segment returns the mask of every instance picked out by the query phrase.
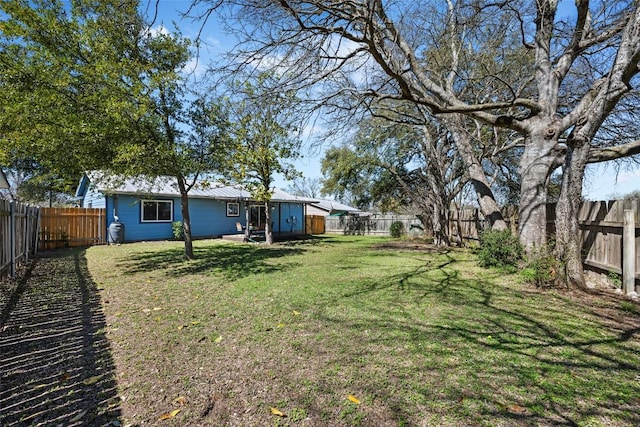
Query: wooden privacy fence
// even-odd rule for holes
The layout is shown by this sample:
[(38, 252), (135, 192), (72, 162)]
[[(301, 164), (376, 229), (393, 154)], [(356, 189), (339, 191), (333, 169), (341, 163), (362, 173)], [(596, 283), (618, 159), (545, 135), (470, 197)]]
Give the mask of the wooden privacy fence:
[(35, 253), (37, 246), (39, 214), (40, 208), (6, 200), (0, 198), (0, 281), (4, 281), (8, 277), (15, 278), (18, 267), (22, 264), (28, 261), (31, 256)]
[(65, 247), (87, 246), (106, 243), (106, 210), (101, 208), (42, 208), (40, 215), (41, 219), (40, 224), (39, 240), (40, 242), (39, 248), (43, 250)]
[(305, 215), (305, 227), (306, 233), (313, 234), (325, 234), (325, 217), (320, 215)]
[[(627, 281), (626, 290), (630, 289), (629, 280), (640, 280), (640, 200), (617, 200), (615, 201), (583, 202), (579, 212), (580, 237), (582, 241), (582, 255), (584, 264), (602, 270), (617, 274), (622, 274)], [(465, 241), (478, 241), (479, 233), (485, 226), (484, 219), (478, 209), (465, 209), (451, 212), (449, 224), (451, 235)], [(555, 204), (547, 204), (547, 230), (548, 236), (553, 236), (555, 229)], [(517, 230), (517, 214), (513, 210), (503, 213), (512, 230)], [(627, 237), (624, 237), (626, 223)], [(628, 274), (623, 274), (626, 268)]]
[(373, 215), (364, 217), (350, 216), (343, 216), (335, 217), (329, 216), (325, 218), (325, 227), (326, 233), (332, 233), (360, 235), (366, 235), (391, 236), (390, 228), (392, 223), (398, 221), (402, 223), (406, 232), (412, 233), (412, 230), (418, 230), (422, 234), (423, 228), (421, 221), (414, 215)]

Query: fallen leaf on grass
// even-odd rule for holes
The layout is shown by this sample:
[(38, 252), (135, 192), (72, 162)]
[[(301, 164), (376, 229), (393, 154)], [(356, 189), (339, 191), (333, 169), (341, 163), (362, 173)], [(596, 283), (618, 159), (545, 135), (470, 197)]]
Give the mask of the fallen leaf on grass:
[(183, 406), (187, 403), (187, 399), (183, 396), (180, 396), (174, 400), (174, 403), (176, 403), (182, 406)]
[(295, 310), (293, 310), (293, 315), (296, 316), (300, 315), (300, 312)]
[(274, 407), (272, 407), (270, 408), (271, 414), (281, 417), (286, 417), (286, 415), (276, 408)]
[(509, 412), (517, 414), (521, 414), (527, 412), (527, 409), (516, 404), (512, 404), (514, 405), (509, 405), (507, 408)]
[(219, 344), (222, 340), (222, 336), (218, 336), (214, 341), (214, 343), (215, 343)]
[(68, 421), (71, 423), (77, 422), (79, 421), (86, 415), (87, 411), (88, 410), (84, 410), (79, 413), (71, 419)]
[(193, 321), (192, 320), (191, 325), (197, 326), (196, 325), (200, 324), (200, 322), (198, 321)]
[(181, 409), (176, 409), (168, 413), (166, 413), (160, 416), (159, 419), (161, 421), (170, 419), (174, 417), (180, 412), (181, 412)]
[(352, 395), (349, 395), (347, 396), (348, 400), (357, 405), (358, 404), (362, 403), (361, 402), (359, 399)]
[(82, 383), (86, 385), (92, 385), (96, 383), (100, 380), (101, 376), (102, 375), (99, 375), (95, 376), (85, 379)]
[(283, 328), (285, 325), (284, 323), (280, 323), (276, 326), (279, 328)]
[(181, 330), (185, 328), (187, 326), (185, 325), (180, 325), (176, 328), (179, 330)]

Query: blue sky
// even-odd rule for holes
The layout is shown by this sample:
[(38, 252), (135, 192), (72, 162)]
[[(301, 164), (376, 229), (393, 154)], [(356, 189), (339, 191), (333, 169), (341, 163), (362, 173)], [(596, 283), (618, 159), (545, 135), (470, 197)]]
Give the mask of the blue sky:
[[(624, 167), (618, 168), (612, 163), (588, 166), (583, 189), (583, 195), (589, 200), (609, 200), (636, 190), (640, 190), (640, 167), (636, 166), (629, 169)], [(196, 71), (204, 71), (210, 59), (214, 60), (233, 48), (235, 41), (233, 37), (222, 32), (216, 18), (212, 16), (202, 32), (202, 39), (207, 43), (202, 46), (200, 53), (201, 57), (197, 64), (195, 62), (191, 64), (192, 68), (197, 67)], [(200, 23), (180, 18), (180, 12), (185, 12), (189, 7), (191, 0), (160, 0), (158, 14), (154, 28), (162, 25), (168, 30), (173, 30), (172, 20), (176, 22), (177, 26), (184, 35), (191, 38), (195, 37), (200, 29)], [(305, 177), (314, 178), (321, 177), (320, 162), (324, 151), (327, 147), (319, 149), (304, 148), (302, 153), (304, 157), (296, 162), (297, 169), (302, 172)], [(560, 7), (566, 10), (573, 10), (573, 2), (568, 0), (562, 0)], [(282, 177), (276, 177), (276, 186), (284, 189), (289, 185)], [(150, 6), (152, 12), (155, 7), (155, 1), (151, 0)], [(304, 141), (307, 145), (310, 141)]]

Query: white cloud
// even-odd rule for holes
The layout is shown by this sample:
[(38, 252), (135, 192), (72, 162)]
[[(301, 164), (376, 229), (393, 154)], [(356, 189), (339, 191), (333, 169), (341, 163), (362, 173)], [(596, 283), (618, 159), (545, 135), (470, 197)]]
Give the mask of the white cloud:
[(614, 200), (622, 197), (627, 194), (640, 189), (640, 169), (619, 171), (614, 165), (600, 164), (588, 165), (583, 190), (583, 195), (590, 200)]
[(183, 73), (188, 74), (192, 74), (198, 77), (203, 76), (206, 71), (207, 67), (203, 58), (198, 58), (194, 57), (186, 63), (182, 70)]
[(153, 37), (156, 37), (161, 34), (164, 35), (169, 35), (171, 34), (169, 30), (161, 24), (161, 25), (154, 27), (148, 29), (149, 34)]
[(624, 171), (619, 174), (617, 179), (618, 183), (623, 183), (632, 182), (637, 183), (639, 188), (640, 188), (640, 169), (636, 170), (630, 171)]

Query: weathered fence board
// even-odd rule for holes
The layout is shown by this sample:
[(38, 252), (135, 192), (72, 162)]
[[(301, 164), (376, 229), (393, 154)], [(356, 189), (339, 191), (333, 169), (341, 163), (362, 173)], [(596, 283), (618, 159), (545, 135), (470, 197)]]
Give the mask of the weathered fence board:
[(392, 223), (398, 221), (403, 223), (404, 227), (407, 232), (418, 229), (422, 232), (422, 222), (414, 215), (373, 215), (368, 217), (347, 216), (333, 217), (329, 216), (325, 218), (325, 227), (326, 233), (341, 234), (370, 235), (389, 236)]
[(321, 234), (325, 233), (325, 217), (321, 215), (305, 215), (305, 227), (306, 233), (313, 234)]
[(105, 209), (97, 208), (42, 208), (41, 212), (40, 237), (40, 249), (53, 249), (63, 247), (87, 246), (106, 243), (106, 213)]
[(30, 258), (36, 252), (38, 233), (39, 208), (30, 206), (23, 204), (0, 199), (0, 280), (16, 276), (16, 269)]

